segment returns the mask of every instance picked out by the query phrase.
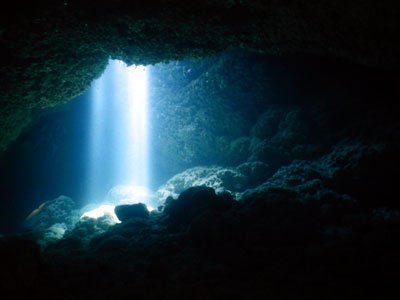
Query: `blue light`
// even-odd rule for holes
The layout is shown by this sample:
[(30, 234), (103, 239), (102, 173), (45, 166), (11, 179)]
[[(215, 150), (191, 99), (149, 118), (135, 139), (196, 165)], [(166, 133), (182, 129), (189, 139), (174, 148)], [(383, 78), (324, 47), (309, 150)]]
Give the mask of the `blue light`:
[(137, 186), (148, 186), (147, 145), (147, 75), (146, 68), (142, 66), (136, 67), (135, 66), (127, 67), (123, 62), (115, 61), (115, 75), (117, 90), (115, 97), (115, 101), (118, 106), (117, 118), (115, 119), (116, 123), (116, 153), (116, 172), (115, 176), (118, 184), (132, 185)]
[(147, 69), (143, 66), (128, 66), (121, 61), (111, 60), (102, 77), (95, 81), (91, 90), (91, 124), (89, 142), (88, 187), (88, 201), (100, 203), (105, 195), (104, 190), (118, 185), (139, 186), (148, 187), (149, 183), (148, 164), (148, 134), (147, 125), (148, 121), (147, 104)]
[(105, 89), (105, 77), (103, 76), (94, 82), (90, 91), (91, 104), (90, 127), (88, 162), (89, 167), (87, 188), (89, 192), (89, 198), (94, 198), (96, 194), (95, 191), (101, 179), (102, 169), (102, 164), (99, 164), (104, 154), (103, 152), (104, 148), (101, 146), (104, 139), (103, 130), (104, 132), (104, 124), (102, 120), (104, 113), (105, 95), (104, 87)]

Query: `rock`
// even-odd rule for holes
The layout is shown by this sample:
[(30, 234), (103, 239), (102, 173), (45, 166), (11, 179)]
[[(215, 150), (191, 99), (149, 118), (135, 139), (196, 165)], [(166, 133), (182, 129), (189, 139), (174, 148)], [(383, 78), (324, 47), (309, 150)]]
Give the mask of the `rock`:
[(306, 160), (314, 159), (321, 155), (322, 153), (322, 148), (320, 145), (306, 144), (301, 144), (294, 146), (291, 150), (291, 154), (292, 154), (294, 158), (299, 159), (308, 159)]
[[(374, 144), (364, 145), (359, 143), (338, 145), (332, 148), (331, 152), (314, 161), (308, 160), (293, 160), (289, 165), (279, 168), (274, 175), (267, 179), (262, 185), (236, 194), (236, 199), (242, 199), (255, 194), (267, 196), (270, 188), (279, 188), (296, 192), (300, 195), (299, 201), (315, 201), (325, 208), (321, 209), (329, 222), (341, 222), (343, 214), (353, 214), (354, 210), (360, 205), (368, 209), (385, 206), (396, 209), (399, 205), (394, 196), (398, 194), (394, 181), (398, 159), (396, 152), (381, 144)], [(248, 166), (244, 165), (237, 169), (245, 174)]]
[[(169, 177), (195, 165), (223, 164), (232, 166), (246, 161), (249, 155), (249, 149), (250, 140), (247, 135), (260, 111), (264, 110), (266, 93), (270, 90), (265, 69), (261, 68), (253, 71), (253, 67), (267, 62), (259, 63), (251, 58), (261, 57), (254, 54), (246, 56), (236, 51), (229, 51), (220, 56), (197, 61), (173, 62), (167, 65), (157, 65), (151, 68), (152, 74), (152, 82), (157, 83), (150, 86), (153, 102), (152, 110), (156, 113), (152, 126), (153, 132), (157, 132), (153, 139), (152, 145), (158, 171)], [(198, 75), (191, 80), (180, 78), (188, 67), (195, 70)]]
[(22, 225), (23, 231), (33, 240), (43, 247), (47, 247), (49, 243), (53, 243), (63, 238), (64, 234), (67, 230), (72, 230), (79, 221), (80, 214), (78, 210), (74, 209), (75, 202), (71, 198), (64, 196), (59, 196), (58, 198), (44, 202), (27, 217)]
[(250, 188), (254, 188), (262, 183), (272, 175), (272, 171), (268, 164), (258, 161), (255, 161), (251, 162), (247, 162), (237, 166), (236, 170), (240, 173), (247, 177), (247, 183), (245, 187), (246, 189)]
[(192, 187), (180, 194), (177, 200), (169, 201), (164, 208), (164, 212), (169, 216), (169, 220), (173, 225), (186, 226), (197, 216), (205, 212), (212, 212), (221, 213), (229, 209), (232, 205), (233, 199), (226, 194), (219, 196), (216, 194), (214, 189), (204, 186), (199, 186), (197, 187)]
[(248, 137), (240, 137), (240, 138), (233, 140), (230, 144), (229, 150), (226, 154), (226, 163), (230, 165), (233, 165), (242, 162), (246, 161), (250, 154), (249, 149), (250, 144), (252, 140)]
[(340, 193), (346, 193), (359, 200), (363, 206), (370, 209), (373, 208), (386, 206), (390, 208), (400, 208), (398, 200), (399, 192), (397, 186), (397, 181), (398, 167), (400, 164), (398, 153), (398, 148), (392, 146), (388, 144), (375, 143), (371, 144), (352, 143), (350, 144), (344, 144), (335, 146), (330, 154), (326, 155), (316, 162), (320, 167), (328, 171), (328, 176), (332, 189)]
[(256, 124), (252, 127), (251, 132), (251, 136), (257, 137), (261, 139), (269, 138), (276, 134), (278, 130), (279, 123), (283, 116), (283, 113), (281, 109), (279, 110), (275, 110), (269, 109), (260, 115), (258, 119)]
[(47, 229), (44, 233), (43, 239), (48, 243), (55, 242), (63, 238), (65, 231), (66, 233), (67, 227), (64, 223), (56, 223)]
[(227, 192), (231, 194), (235, 197), (236, 193), (245, 189), (249, 182), (247, 176), (241, 173), (237, 169), (231, 168), (226, 168), (218, 166), (214, 166), (210, 167), (196, 167), (188, 169), (183, 172), (176, 175), (167, 181), (167, 183), (161, 186), (156, 192), (159, 200), (159, 205), (163, 205), (165, 200), (170, 196), (177, 198), (179, 194), (188, 189), (195, 186), (206, 186), (214, 189), (217, 194), (221, 194)]
[[(215, 174), (217, 178), (219, 178), (222, 182), (222, 184), (223, 188), (229, 191), (233, 191), (242, 190), (244, 185), (247, 183), (247, 178), (240, 173), (235, 170), (228, 169), (224, 169), (219, 171)], [(224, 193), (223, 192), (219, 190), (218, 194)]]
[(79, 215), (73, 209), (75, 202), (70, 198), (62, 195), (57, 198), (43, 203), (28, 216), (25, 220), (23, 227), (29, 229), (46, 229), (57, 223), (63, 223), (70, 227), (74, 225), (79, 219)]
[(188, 233), (191, 238), (201, 247), (210, 249), (210, 243), (213, 247), (220, 244), (224, 244), (232, 236), (232, 232), (235, 227), (234, 227), (217, 213), (208, 211), (194, 217), (188, 228)]
[(139, 204), (125, 205), (120, 205), (115, 207), (115, 213), (120, 221), (124, 222), (131, 218), (148, 218), (149, 216), (149, 212), (147, 209), (146, 205), (142, 203), (137, 203)]
[(276, 170), (277, 168), (290, 162), (290, 156), (286, 150), (274, 144), (268, 139), (262, 140), (255, 137), (251, 139), (250, 152), (251, 154), (247, 161), (255, 162), (253, 161), (260, 161), (268, 164), (272, 168)]
[[(66, 230), (62, 238), (55, 243), (50, 243), (45, 247), (45, 251), (59, 251), (67, 253), (71, 251), (86, 249), (93, 239), (109, 231), (115, 223), (114, 217), (107, 213), (102, 216), (103, 217), (95, 218), (84, 217), (71, 229)], [(54, 237), (58, 232), (52, 232), (52, 235), (48, 237), (54, 239)], [(61, 228), (55, 228), (59, 230)]]
[(98, 249), (100, 250), (107, 251), (114, 251), (116, 250), (125, 248), (128, 244), (128, 240), (122, 236), (120, 235), (114, 235), (110, 237), (109, 237), (104, 240), (98, 245)]

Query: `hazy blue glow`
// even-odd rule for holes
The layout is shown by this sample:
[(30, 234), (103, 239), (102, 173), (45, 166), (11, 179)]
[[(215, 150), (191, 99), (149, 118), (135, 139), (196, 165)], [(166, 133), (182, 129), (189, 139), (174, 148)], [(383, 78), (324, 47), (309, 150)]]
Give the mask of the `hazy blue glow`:
[(94, 82), (91, 92), (91, 124), (89, 142), (88, 185), (88, 200), (92, 202), (100, 202), (99, 190), (103, 191), (117, 185), (148, 186), (148, 164), (147, 95), (147, 69), (142, 66), (132, 66), (128, 67), (122, 61), (110, 60), (107, 68), (102, 77)]
[(89, 164), (88, 181), (89, 197), (92, 197), (94, 195), (94, 191), (93, 191), (100, 180), (102, 171), (100, 162), (104, 154), (102, 150), (104, 150), (101, 145), (103, 141), (103, 132), (104, 128), (102, 120), (104, 114), (105, 94), (104, 88), (105, 82), (105, 77), (103, 76), (95, 81), (92, 86), (91, 93), (91, 119), (89, 143), (89, 154), (88, 156)]
[(118, 103), (118, 109), (116, 119), (117, 124), (116, 128), (118, 128), (115, 142), (117, 147), (115, 156), (119, 158), (115, 161), (116, 165), (116, 178), (119, 184), (123, 184), (144, 186), (148, 186), (147, 145), (147, 74), (145, 67), (141, 66), (137, 67), (127, 67), (123, 62), (115, 61), (115, 76), (117, 89), (115, 95), (115, 99)]

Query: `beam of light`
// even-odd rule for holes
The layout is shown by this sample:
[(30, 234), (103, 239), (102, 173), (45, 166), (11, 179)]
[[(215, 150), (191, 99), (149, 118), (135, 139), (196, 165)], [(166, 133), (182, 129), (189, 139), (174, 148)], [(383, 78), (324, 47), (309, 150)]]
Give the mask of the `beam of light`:
[(101, 180), (102, 166), (99, 162), (101, 161), (104, 154), (102, 145), (103, 139), (103, 132), (104, 128), (102, 120), (104, 114), (105, 90), (105, 76), (102, 76), (93, 83), (90, 91), (91, 105), (90, 125), (89, 132), (90, 132), (88, 150), (88, 167), (89, 171), (87, 175), (87, 180), (88, 198), (91, 199), (96, 197), (96, 187)]
[(117, 116), (116, 122), (117, 126), (115, 141), (117, 146), (115, 155), (118, 159), (115, 160), (116, 174), (116, 183), (137, 186), (148, 186), (148, 178), (147, 139), (148, 135), (147, 128), (147, 72), (145, 67), (141, 66), (135, 66), (127, 67), (123, 62), (117, 61), (115, 65), (116, 92)]
[(119, 185), (141, 186), (147, 187), (149, 183), (148, 178), (148, 163), (147, 96), (147, 69), (143, 66), (128, 66), (120, 61), (110, 60), (107, 68), (101, 78), (96, 81), (92, 87), (91, 127), (89, 141), (88, 198), (89, 202), (101, 203), (105, 194), (111, 187)]

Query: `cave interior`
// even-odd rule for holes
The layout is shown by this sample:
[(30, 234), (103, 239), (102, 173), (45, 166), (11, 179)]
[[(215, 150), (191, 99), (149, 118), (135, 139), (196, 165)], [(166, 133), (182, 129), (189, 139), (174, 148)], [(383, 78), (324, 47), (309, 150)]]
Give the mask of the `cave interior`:
[[(398, 82), (400, 65), (400, 5), (397, 1), (235, 0), (59, 1), (42, 0), (34, 2), (15, 1), (0, 13), (0, 206), (0, 288), (17, 296), (51, 299), (321, 299), (394, 299), (400, 274), (400, 208), (398, 183), (400, 167), (400, 111)], [(144, 102), (131, 107), (130, 98), (138, 99), (143, 96)], [(132, 174), (136, 176), (133, 185), (123, 181)], [(133, 85), (144, 90), (133, 96)]]

